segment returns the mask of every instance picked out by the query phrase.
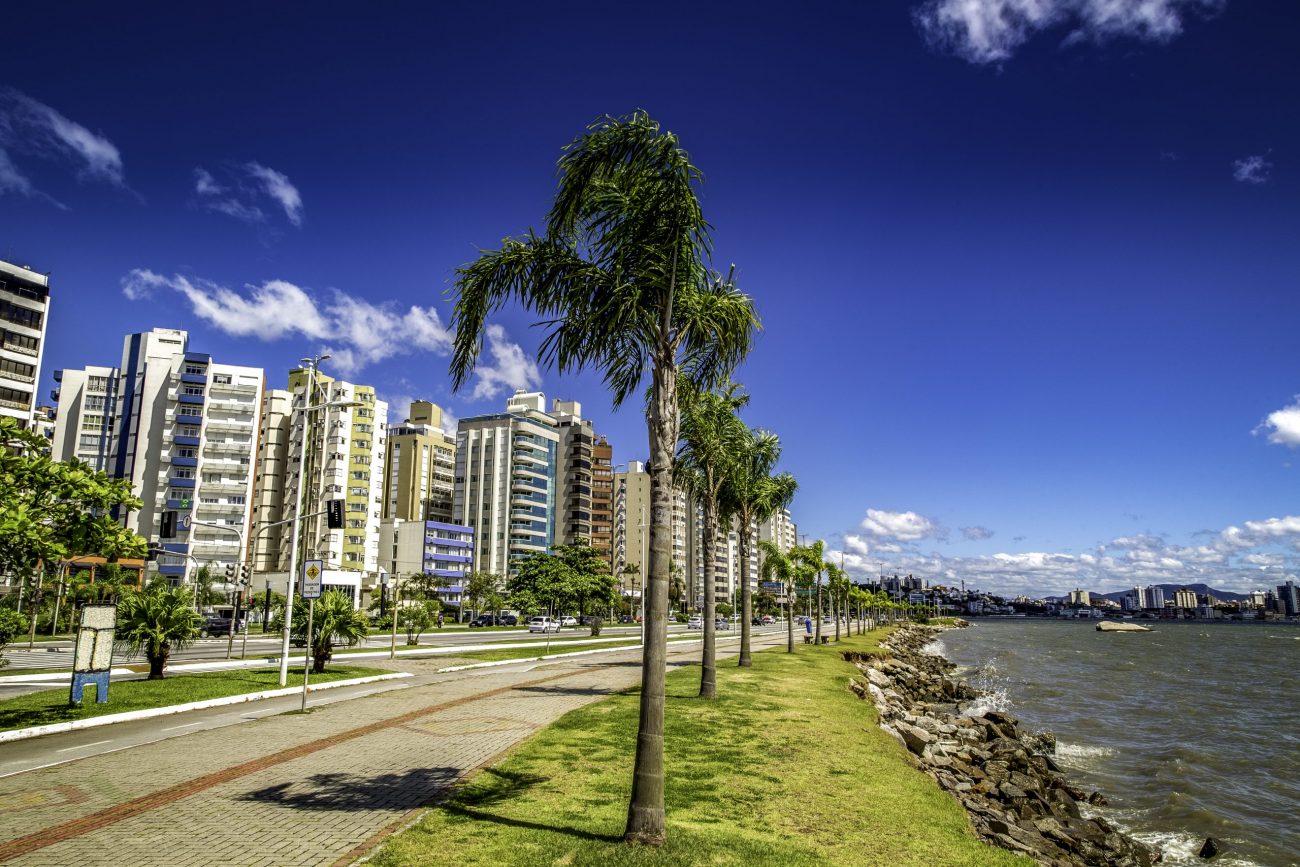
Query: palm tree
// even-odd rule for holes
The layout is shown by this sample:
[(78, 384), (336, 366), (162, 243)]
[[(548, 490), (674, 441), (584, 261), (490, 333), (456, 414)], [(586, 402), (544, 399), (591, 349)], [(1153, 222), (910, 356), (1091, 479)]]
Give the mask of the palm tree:
[(681, 413), (680, 443), (674, 468), (674, 482), (701, 503), (703, 523), (702, 542), (704, 601), (700, 697), (710, 699), (716, 697), (716, 546), (719, 524), (731, 517), (729, 510), (723, 510), (719, 498), (724, 482), (745, 442), (748, 430), (734, 413), (748, 401), (748, 395), (738, 394), (738, 386), (733, 383), (718, 391), (698, 392), (679, 385)]
[(163, 679), (165, 666), (172, 650), (181, 650), (198, 637), (203, 619), (191, 606), (190, 592), (184, 589), (154, 585), (144, 591), (126, 595), (120, 603), (116, 638), (133, 653), (144, 652), (150, 667), (148, 679)]
[(840, 619), (842, 611), (847, 616), (847, 602), (850, 585), (848, 573), (840, 567), (833, 564), (827, 564), (827, 584), (831, 599), (831, 606), (835, 622), (835, 642), (840, 641)]
[[(315, 603), (311, 616), (312, 623), (311, 650), (314, 673), (322, 673), (332, 656), (332, 647), (335, 639), (341, 639), (347, 646), (354, 646), (368, 635), (368, 620), (363, 612), (352, 607), (351, 598), (340, 592), (332, 590), (324, 593)], [(309, 610), (307, 606), (297, 606), (293, 614), (293, 635), (300, 639), (306, 639)]]
[(711, 228), (703, 217), (695, 189), (702, 176), (674, 137), (642, 111), (625, 118), (602, 118), (566, 148), (558, 164), (560, 181), (544, 232), (511, 239), (458, 271), (451, 375), (457, 389), (473, 375), (488, 317), (512, 300), (539, 314), (549, 330), (538, 351), (542, 362), (563, 373), (595, 366), (602, 371), (616, 408), (639, 389), (648, 370), (651, 382), (647, 413), (652, 483), (650, 552), (638, 737), (625, 840), (657, 845), (665, 841), (663, 727), (666, 650), (667, 585), (671, 563), (672, 463), (678, 436), (677, 382), (681, 371), (705, 387), (720, 381), (747, 355), (758, 321), (751, 302), (731, 281), (710, 269)]
[(793, 618), (794, 583), (796, 568), (791, 558), (772, 542), (767, 540), (761, 540), (757, 543), (761, 553), (760, 580), (767, 581), (775, 580), (781, 582), (785, 589), (787, 604), (787, 653), (795, 652)]
[(751, 586), (750, 557), (756, 525), (770, 518), (775, 512), (788, 506), (798, 485), (790, 473), (771, 474), (781, 454), (780, 442), (776, 434), (756, 429), (748, 429), (744, 445), (726, 478), (722, 490), (723, 507), (734, 513), (739, 529), (739, 556), (741, 567), (741, 644), (738, 664), (742, 667), (752, 666), (751, 649), (752, 592)]
[(821, 574), (830, 565), (824, 561), (825, 547), (824, 540), (817, 540), (808, 545), (799, 546), (792, 550), (791, 555), (803, 568), (803, 575), (815, 588), (815, 608), (813, 617), (815, 625), (814, 642), (820, 645), (821, 637), (822, 585)]

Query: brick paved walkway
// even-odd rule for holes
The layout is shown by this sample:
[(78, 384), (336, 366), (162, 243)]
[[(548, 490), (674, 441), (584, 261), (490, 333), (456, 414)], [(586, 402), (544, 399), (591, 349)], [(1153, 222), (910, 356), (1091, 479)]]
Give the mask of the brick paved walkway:
[[(401, 823), (448, 785), (568, 711), (639, 682), (639, 651), (586, 657), (533, 670), (450, 675), (416, 687), (319, 707), (307, 716), (273, 716), (5, 778), (0, 781), (0, 862), (22, 865), (313, 865), (352, 862), (387, 829)], [(696, 646), (669, 655), (679, 665), (698, 657)], [(718, 656), (735, 654), (734, 644), (721, 645)]]

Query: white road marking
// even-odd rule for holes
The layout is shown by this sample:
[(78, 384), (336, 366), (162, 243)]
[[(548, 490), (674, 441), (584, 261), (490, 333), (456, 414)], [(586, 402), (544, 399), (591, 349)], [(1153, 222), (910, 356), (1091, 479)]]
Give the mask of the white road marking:
[(111, 743), (111, 740), (102, 740), (102, 741), (56, 750), (56, 752), (67, 752), (101, 745)]
[(205, 724), (206, 721), (200, 721), (161, 729), (161, 731), (169, 731), (187, 728)]

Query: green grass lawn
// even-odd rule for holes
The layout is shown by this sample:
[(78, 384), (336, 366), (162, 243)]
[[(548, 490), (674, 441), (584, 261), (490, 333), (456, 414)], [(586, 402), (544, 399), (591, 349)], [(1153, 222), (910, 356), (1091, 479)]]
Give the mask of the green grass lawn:
[[(69, 688), (46, 690), (0, 701), (0, 731), (68, 721), (103, 715), (165, 706), (279, 688), (277, 669), (176, 675), (157, 681), (140, 680), (113, 682), (109, 690), (109, 701), (104, 704), (95, 704), (92, 689), (86, 692), (83, 707), (76, 709), (68, 707)], [(322, 674), (312, 674), (310, 684), (389, 673), (383, 669), (335, 666), (329, 668)], [(302, 686), (302, 670), (290, 671), (288, 686)]]
[(501, 763), (476, 775), (411, 829), (390, 839), (373, 862), (381, 867), (423, 864), (453, 856), (458, 865), (739, 865), (765, 867), (840, 865), (1031, 867), (1034, 863), (977, 841), (959, 804), (910, 764), (905, 748), (878, 728), (875, 709), (846, 690), (846, 680), (858, 672), (840, 658), (841, 649), (873, 649), (880, 632), (824, 647), (799, 646), (793, 656), (778, 650), (755, 653), (753, 669), (738, 669), (730, 659), (719, 665), (719, 699), (709, 703), (698, 698), (698, 667), (669, 674), (666, 722), (668, 844), (658, 850), (622, 844), (637, 724), (638, 696), (634, 691), (573, 711), (520, 746)]

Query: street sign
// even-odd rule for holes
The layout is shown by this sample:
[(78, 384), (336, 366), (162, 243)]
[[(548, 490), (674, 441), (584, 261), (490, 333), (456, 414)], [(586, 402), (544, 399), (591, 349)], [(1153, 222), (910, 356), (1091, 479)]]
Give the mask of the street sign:
[(322, 590), (323, 560), (307, 560), (304, 564), (301, 588), (301, 596), (305, 599), (313, 599), (320, 598)]
[(192, 523), (192, 516), (188, 514), (179, 520), (179, 524), (183, 529), (187, 530), (191, 529)]

